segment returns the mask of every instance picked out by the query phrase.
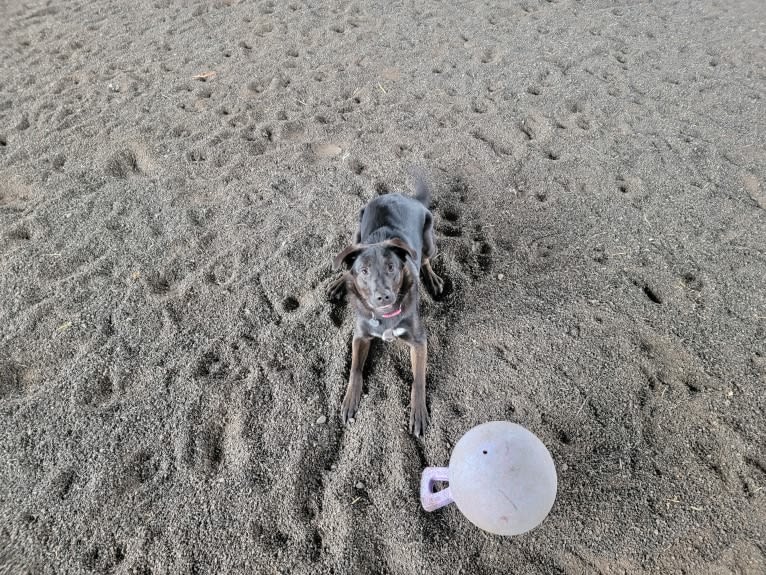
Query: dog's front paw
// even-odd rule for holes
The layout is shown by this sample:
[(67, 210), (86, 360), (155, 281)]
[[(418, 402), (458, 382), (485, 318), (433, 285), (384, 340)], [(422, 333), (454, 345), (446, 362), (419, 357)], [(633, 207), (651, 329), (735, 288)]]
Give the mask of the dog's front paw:
[(429, 423), (429, 417), (424, 399), (419, 401), (415, 401), (411, 406), (409, 428), (410, 433), (416, 436), (423, 436)]
[(358, 410), (361, 396), (361, 391), (362, 387), (361, 382), (357, 385), (350, 385), (346, 392), (341, 408), (341, 417), (343, 424), (347, 424), (350, 419), (354, 418)]

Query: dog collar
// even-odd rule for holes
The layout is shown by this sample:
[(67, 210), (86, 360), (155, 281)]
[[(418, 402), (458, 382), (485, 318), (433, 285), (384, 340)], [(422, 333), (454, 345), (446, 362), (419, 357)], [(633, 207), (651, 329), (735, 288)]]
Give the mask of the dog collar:
[[(402, 306), (399, 306), (399, 309), (390, 313), (385, 313), (380, 316), (384, 319), (390, 319), (402, 313)], [(374, 313), (371, 319), (370, 318), (370, 323), (375, 326), (381, 323), (376, 319)]]
[(397, 316), (401, 314), (402, 310), (401, 306), (400, 309), (399, 307), (396, 311), (386, 314), (382, 314), (383, 319), (389, 319)]

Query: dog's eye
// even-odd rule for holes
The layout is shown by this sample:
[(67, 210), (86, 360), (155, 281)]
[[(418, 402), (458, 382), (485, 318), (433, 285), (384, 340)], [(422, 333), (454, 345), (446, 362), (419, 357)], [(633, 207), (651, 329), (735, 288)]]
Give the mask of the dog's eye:
[(369, 273), (369, 272), (368, 268), (362, 268), (360, 271), (360, 272), (363, 276), (367, 276)]
[(389, 273), (393, 273), (395, 270), (395, 266), (392, 264), (388, 264), (388, 271)]

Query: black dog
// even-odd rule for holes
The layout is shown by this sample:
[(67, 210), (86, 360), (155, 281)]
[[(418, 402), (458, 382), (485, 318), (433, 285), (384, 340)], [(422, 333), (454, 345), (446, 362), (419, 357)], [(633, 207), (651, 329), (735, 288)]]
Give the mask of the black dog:
[(398, 338), (410, 346), (413, 377), (409, 426), (411, 434), (422, 435), (429, 424), (425, 398), (425, 380), (427, 347), (425, 331), (421, 323), (418, 310), (418, 280), (420, 272), (432, 293), (438, 296), (443, 290), (443, 281), (431, 270), (430, 259), (436, 255), (432, 213), (428, 210), (430, 195), (424, 180), (418, 178), (416, 182), (416, 195), (414, 199), (400, 194), (389, 194), (373, 199), (360, 211), (358, 228), (353, 239), (353, 243), (336, 256), (333, 265), (337, 271), (344, 263), (349, 269), (328, 287), (329, 299), (339, 299), (345, 291), (354, 306), (357, 314), (352, 346), (352, 361), (350, 377), (340, 413), (345, 424), (357, 411), (362, 391), (362, 372), (372, 338), (379, 337), (388, 342)]

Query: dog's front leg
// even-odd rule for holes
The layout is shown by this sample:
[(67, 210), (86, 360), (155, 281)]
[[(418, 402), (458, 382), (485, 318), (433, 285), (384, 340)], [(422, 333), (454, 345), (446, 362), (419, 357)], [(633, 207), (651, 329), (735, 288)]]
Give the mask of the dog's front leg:
[(350, 419), (354, 417), (357, 411), (362, 392), (363, 377), (362, 375), (363, 369), (368, 353), (370, 346), (370, 339), (359, 336), (355, 334), (352, 343), (352, 362), (348, 385), (342, 405), (341, 410), (341, 417), (344, 424)]
[(409, 429), (411, 433), (417, 436), (423, 436), (428, 425), (429, 419), (426, 404), (426, 383), (425, 379), (426, 373), (427, 345), (426, 340), (408, 342), (410, 346), (413, 381), (411, 393), (411, 399)]

